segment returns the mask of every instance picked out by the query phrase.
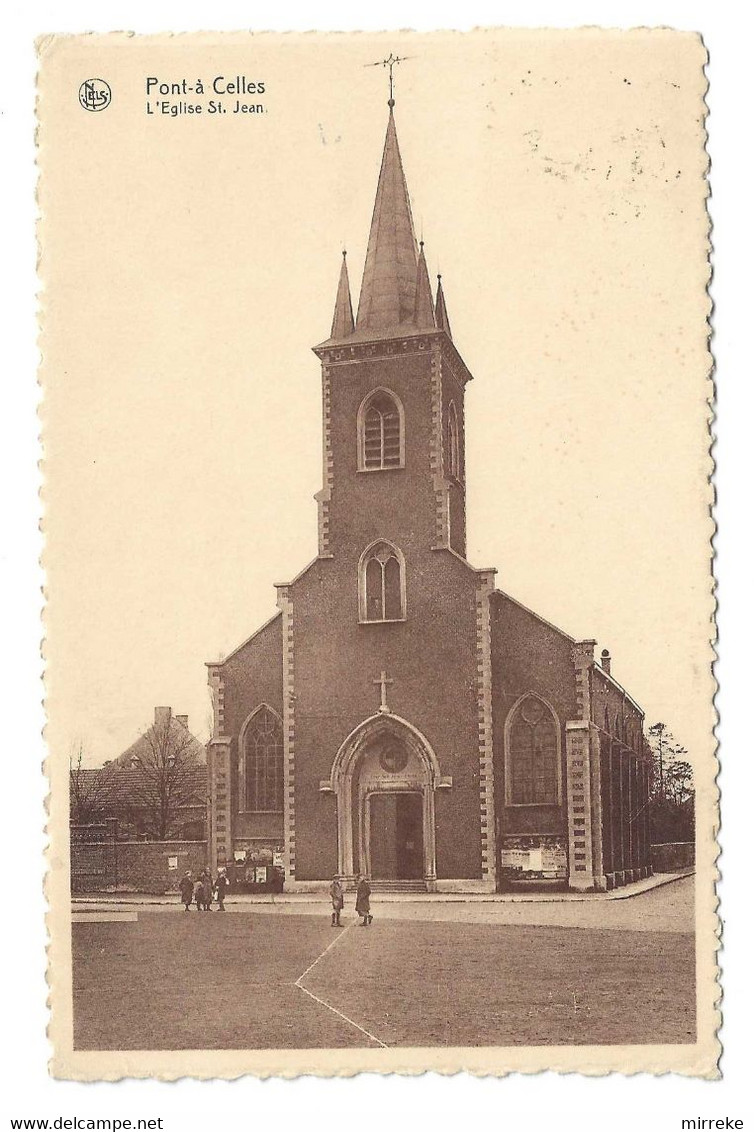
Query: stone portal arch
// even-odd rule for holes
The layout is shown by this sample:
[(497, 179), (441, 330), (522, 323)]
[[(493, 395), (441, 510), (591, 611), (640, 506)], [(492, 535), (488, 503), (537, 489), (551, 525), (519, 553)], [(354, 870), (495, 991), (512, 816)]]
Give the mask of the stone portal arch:
[(423, 880), (429, 891), (436, 886), (435, 815), (434, 792), (440, 781), (438, 760), (429, 742), (413, 725), (389, 712), (381, 712), (364, 721), (343, 742), (333, 762), (329, 786), (337, 801), (338, 851), (338, 872), (349, 878), (360, 872), (371, 873), (370, 834), (371, 797), (377, 794), (412, 794), (421, 797), (422, 853)]

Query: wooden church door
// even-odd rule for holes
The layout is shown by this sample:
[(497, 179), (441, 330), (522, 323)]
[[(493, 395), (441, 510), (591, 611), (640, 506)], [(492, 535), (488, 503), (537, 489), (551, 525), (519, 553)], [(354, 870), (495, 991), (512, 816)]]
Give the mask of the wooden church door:
[(379, 792), (369, 796), (370, 816), (370, 844), (371, 874), (374, 879), (421, 879), (424, 874), (422, 795), (418, 792), (404, 793)]

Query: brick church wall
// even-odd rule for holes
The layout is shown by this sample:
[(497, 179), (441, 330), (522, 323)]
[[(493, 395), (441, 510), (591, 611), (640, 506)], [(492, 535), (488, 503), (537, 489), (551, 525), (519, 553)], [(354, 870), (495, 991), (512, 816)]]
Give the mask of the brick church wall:
[(643, 715), (623, 689), (599, 665), (594, 666), (591, 678), (592, 719), (599, 729), (601, 768), (603, 866), (610, 887), (641, 879), (651, 871), (653, 859), (650, 849), (649, 811), (647, 804), (650, 783), (650, 766), (644, 752)]
[(282, 651), (281, 618), (279, 613), (227, 659), (223, 667), (225, 733), (232, 737), (231, 754), (231, 790), (232, 838), (268, 837), (272, 840), (282, 839), (282, 814), (255, 814), (239, 812), (238, 740), (241, 729), (248, 716), (264, 702), (282, 716)]
[[(441, 383), (443, 410), (443, 433), (444, 473), (449, 482), (449, 497), (448, 501), (450, 534), (450, 544), (453, 550), (462, 555), (466, 555), (466, 528), (465, 469), (465, 391), (462, 384), (454, 375), (447, 360), (443, 362)], [(458, 427), (460, 474), (458, 481), (449, 476), (449, 465), (447, 415), (451, 401), (455, 407)]]
[[(566, 834), (565, 781), (565, 722), (576, 717), (576, 689), (572, 654), (573, 640), (497, 590), (491, 597), (494, 744), (496, 809), (500, 835), (536, 833)], [(505, 806), (505, 766), (504, 733), (508, 712), (525, 692), (534, 692), (551, 704), (561, 724), (561, 772), (563, 787), (562, 806)]]
[[(436, 795), (437, 878), (480, 877), (481, 869), (476, 673), (475, 573), (451, 554), (441, 551), (424, 555), (420, 568), (407, 578), (407, 621), (395, 624), (358, 624), (356, 602), (357, 561), (318, 560), (296, 584), (294, 592), (295, 636), (297, 880), (329, 877), (337, 866), (335, 798), (318, 792), (320, 781), (328, 778), (337, 751), (350, 732), (378, 709), (380, 691), (372, 682), (384, 668), (394, 682), (387, 691), (390, 710), (423, 732), (438, 757), (442, 776), (452, 776), (453, 787)], [(338, 614), (354, 602), (352, 618)]]
[[(333, 486), (330, 507), (330, 548), (337, 560), (339, 550), (346, 549), (350, 560), (342, 563), (343, 569), (354, 570), (349, 557), (355, 552), (357, 561), (360, 553), (374, 539), (385, 537), (397, 539), (407, 560), (414, 547), (426, 552), (435, 542), (435, 505), (434, 488), (429, 471), (429, 453), (433, 437), (431, 403), (430, 356), (428, 348), (424, 354), (415, 353), (372, 360), (361, 360), (351, 365), (331, 366), (331, 411), (330, 434)], [(364, 397), (377, 387), (387, 387), (401, 399), (405, 415), (405, 467), (375, 472), (357, 472), (357, 414)], [(356, 590), (354, 585), (350, 604), (355, 610)]]

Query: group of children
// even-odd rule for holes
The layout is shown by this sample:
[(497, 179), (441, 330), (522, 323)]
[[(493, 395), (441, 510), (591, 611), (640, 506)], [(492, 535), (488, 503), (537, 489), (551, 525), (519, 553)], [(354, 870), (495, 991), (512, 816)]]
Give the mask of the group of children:
[[(356, 912), (361, 918), (360, 926), (368, 926), (372, 923), (373, 917), (370, 910), (370, 903), (371, 889), (368, 879), (361, 874), (358, 878), (356, 894)], [(341, 926), (340, 916), (344, 905), (345, 888), (340, 876), (335, 874), (329, 888), (332, 905), (331, 927)]]
[(229, 883), (225, 868), (221, 867), (215, 880), (213, 881), (209, 870), (205, 868), (195, 882), (190, 871), (186, 872), (180, 883), (180, 896), (187, 912), (193, 903), (196, 904), (197, 911), (210, 911), (214, 895), (217, 895), (218, 911), (225, 911), (224, 898)]
[[(224, 899), (229, 883), (225, 867), (220, 867), (216, 878), (213, 882), (209, 869), (204, 868), (195, 882), (190, 871), (185, 873), (180, 883), (180, 896), (187, 912), (195, 902), (197, 911), (212, 911), (213, 895), (217, 895), (218, 911), (225, 911)], [(373, 919), (370, 908), (371, 887), (366, 877), (360, 874), (357, 885), (355, 910), (362, 920), (360, 926), (369, 926)], [(335, 875), (329, 887), (332, 908), (331, 925), (341, 927), (341, 913), (344, 907), (345, 891), (344, 883), (339, 875)]]

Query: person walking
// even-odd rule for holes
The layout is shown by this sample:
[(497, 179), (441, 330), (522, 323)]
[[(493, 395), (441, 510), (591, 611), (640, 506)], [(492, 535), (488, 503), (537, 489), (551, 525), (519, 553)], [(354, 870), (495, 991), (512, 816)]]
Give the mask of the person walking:
[(193, 890), (193, 894), (197, 910), (201, 912), (203, 910), (204, 896), (203, 876), (201, 874), (194, 884)]
[(192, 878), (191, 872), (187, 871), (179, 883), (181, 901), (185, 907), (185, 911), (188, 912), (193, 901), (194, 889), (194, 884)]
[(332, 909), (331, 926), (341, 926), (340, 916), (344, 905), (344, 887), (339, 875), (335, 874), (329, 888), (332, 905)]
[(224, 901), (225, 893), (229, 883), (225, 867), (221, 867), (215, 880), (214, 889), (217, 895), (218, 905), (218, 910), (224, 913), (225, 909)]
[(373, 918), (370, 909), (370, 903), (371, 889), (368, 880), (365, 876), (360, 875), (358, 881), (356, 899), (356, 913), (363, 918), (360, 926), (367, 926), (371, 923)]

